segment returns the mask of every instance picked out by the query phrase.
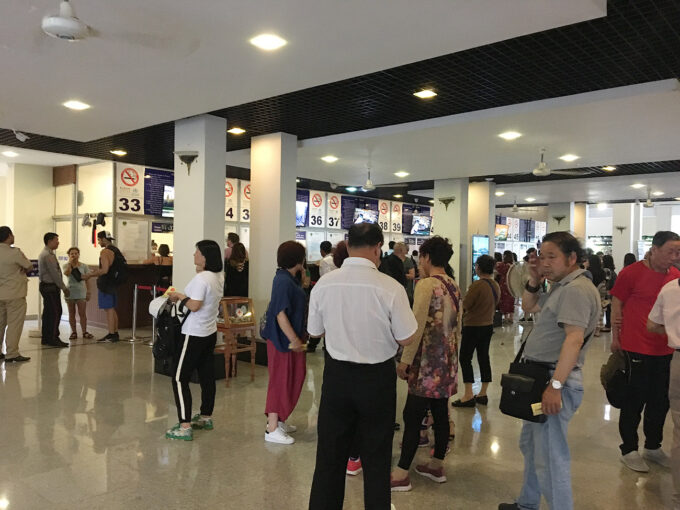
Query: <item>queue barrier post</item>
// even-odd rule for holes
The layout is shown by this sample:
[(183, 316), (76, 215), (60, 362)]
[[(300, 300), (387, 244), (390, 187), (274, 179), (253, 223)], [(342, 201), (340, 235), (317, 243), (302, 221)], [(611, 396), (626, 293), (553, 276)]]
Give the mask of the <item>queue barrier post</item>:
[[(152, 317), (152, 334), (151, 339), (143, 343), (147, 344), (145, 345), (153, 346), (155, 341), (156, 331), (156, 316)], [(157, 289), (156, 285), (153, 285), (152, 290), (152, 299), (155, 299), (157, 296)]]
[(138, 288), (139, 288), (138, 284), (134, 285), (133, 305), (132, 328), (132, 335), (128, 342), (131, 343), (138, 341), (136, 337), (137, 310), (138, 300)]

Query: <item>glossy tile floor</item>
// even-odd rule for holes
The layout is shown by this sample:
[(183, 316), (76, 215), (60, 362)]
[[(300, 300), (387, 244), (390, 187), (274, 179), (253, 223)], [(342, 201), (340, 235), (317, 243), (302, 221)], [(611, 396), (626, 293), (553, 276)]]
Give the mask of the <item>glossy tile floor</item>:
[[(264, 423), (263, 411), (267, 379), (266, 368), (257, 367), (256, 380), (251, 384), (245, 364), (230, 388), (218, 381), (214, 431), (197, 432), (194, 442), (172, 442), (164, 439), (164, 431), (177, 420), (168, 377), (153, 374), (151, 349), (142, 343), (84, 344), (81, 339), (69, 349), (42, 349), (38, 339), (24, 337), (21, 344), (22, 354), (33, 357), (28, 364), (0, 364), (0, 509), (153, 509), (203, 508), (300, 510), (306, 508), (316, 449), (316, 423), (323, 365), (323, 353), (308, 354), (308, 376), (298, 408), (289, 421), (298, 427), (294, 446), (272, 445), (263, 441)], [(521, 486), (522, 458), (517, 445), (521, 422), (502, 415), (497, 408), (499, 387), (491, 385), (489, 406), (451, 411), (457, 426), (453, 450), (444, 461), (449, 482), (439, 485), (413, 474), (413, 492), (393, 494), (395, 509), (496, 509), (499, 502), (511, 502)], [(577, 509), (670, 509), (671, 484), (669, 471), (652, 464), (649, 474), (636, 474), (619, 463), (617, 422), (618, 410), (609, 408), (599, 383), (599, 368), (607, 357), (609, 335), (593, 339), (585, 366), (586, 388), (584, 402), (569, 426), (574, 490)], [(497, 329), (492, 342), (492, 362), (496, 380), (506, 368), (520, 339), (522, 326), (517, 325)], [(362, 475), (348, 478), (345, 509), (362, 509)], [(405, 383), (399, 384), (399, 416), (405, 399)], [(395, 433), (393, 456), (396, 464), (401, 433)], [(671, 424), (667, 418), (665, 449), (670, 446)], [(62, 338), (68, 337), (68, 324), (61, 323)], [(415, 460), (427, 458), (428, 452), (422, 448)]]

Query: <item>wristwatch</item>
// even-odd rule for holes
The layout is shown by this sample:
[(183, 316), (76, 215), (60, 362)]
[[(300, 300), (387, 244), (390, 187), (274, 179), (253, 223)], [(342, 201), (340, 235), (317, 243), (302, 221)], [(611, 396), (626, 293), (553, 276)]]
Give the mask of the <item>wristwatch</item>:
[(557, 390), (561, 390), (563, 386), (563, 384), (559, 381), (555, 379), (551, 379), (550, 383), (551, 383), (552, 388)]
[(534, 287), (530, 285), (529, 281), (527, 281), (525, 285), (525, 290), (526, 290), (531, 293), (537, 293), (540, 291), (541, 287), (541, 285), (540, 284)]

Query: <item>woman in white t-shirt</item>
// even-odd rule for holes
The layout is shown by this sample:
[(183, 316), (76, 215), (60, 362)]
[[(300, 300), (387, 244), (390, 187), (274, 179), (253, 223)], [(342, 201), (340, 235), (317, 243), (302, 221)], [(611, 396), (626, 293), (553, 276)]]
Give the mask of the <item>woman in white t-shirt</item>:
[[(193, 440), (193, 428), (209, 430), (213, 429), (212, 415), (216, 390), (213, 354), (216, 342), (218, 309), (223, 290), (222, 261), (222, 252), (218, 244), (211, 240), (204, 240), (197, 243), (194, 259), (197, 274), (185, 288), (185, 293), (171, 292), (168, 298), (173, 302), (180, 302), (179, 308), (181, 312), (189, 314), (182, 326), (183, 341), (174, 361), (175, 370), (172, 385), (178, 412), (179, 423), (165, 433), (167, 439)], [(191, 418), (191, 409), (192, 401), (189, 383), (192, 374), (197, 368), (201, 390), (201, 404), (200, 413)]]

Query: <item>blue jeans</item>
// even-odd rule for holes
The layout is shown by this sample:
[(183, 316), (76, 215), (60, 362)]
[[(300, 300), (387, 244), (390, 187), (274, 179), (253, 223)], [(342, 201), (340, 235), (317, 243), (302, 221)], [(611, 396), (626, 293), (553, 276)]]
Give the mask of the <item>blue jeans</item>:
[(573, 502), (570, 469), (570, 455), (567, 440), (567, 428), (570, 420), (581, 403), (583, 395), (582, 373), (580, 369), (576, 369), (571, 372), (562, 390), (562, 410), (556, 415), (550, 415), (545, 423), (524, 422), (519, 442), (519, 446), (524, 458), (524, 478), (522, 490), (517, 501), (519, 508), (527, 510), (539, 510), (541, 495), (544, 496), (551, 510), (573, 510)]

